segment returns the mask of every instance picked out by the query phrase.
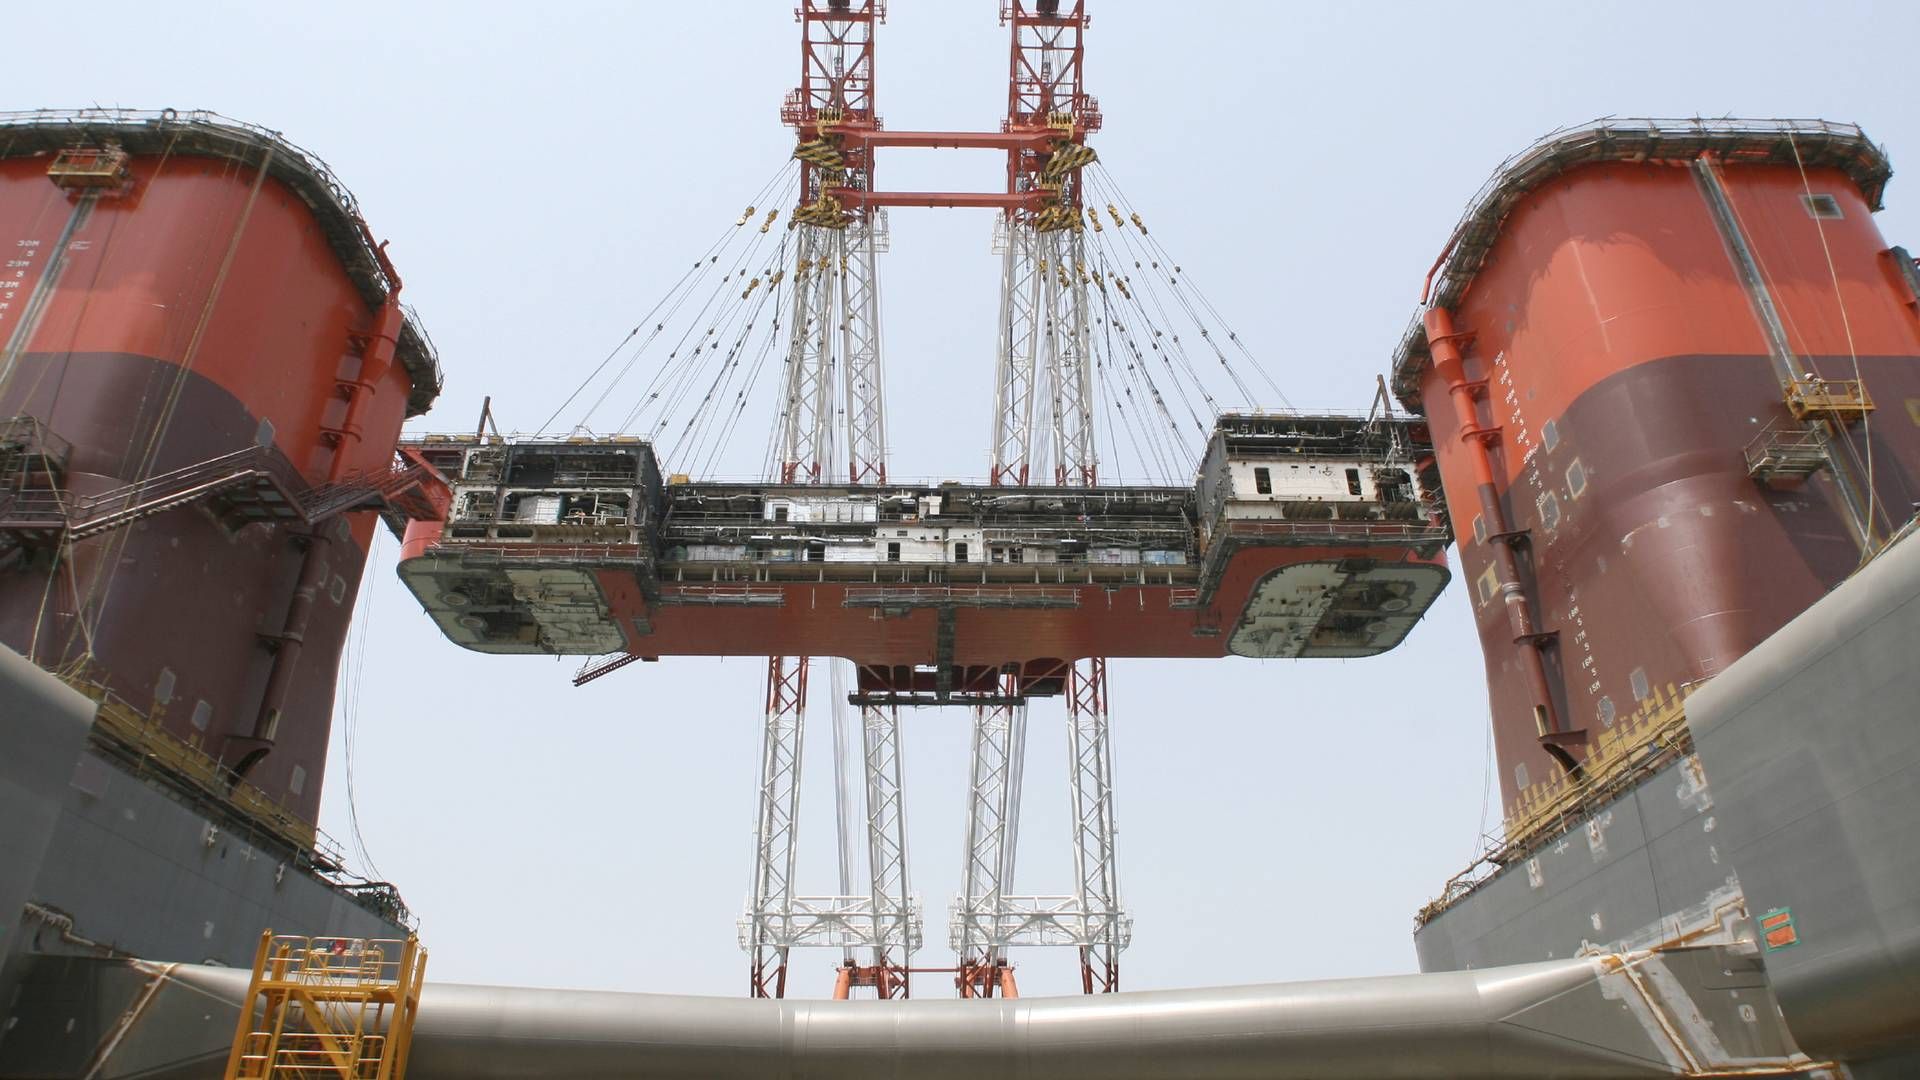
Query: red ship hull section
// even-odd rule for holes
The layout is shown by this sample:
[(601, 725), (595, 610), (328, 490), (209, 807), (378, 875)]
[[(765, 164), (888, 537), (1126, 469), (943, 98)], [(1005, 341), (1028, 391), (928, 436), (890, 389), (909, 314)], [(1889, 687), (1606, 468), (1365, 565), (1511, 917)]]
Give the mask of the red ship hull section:
[[(1562, 726), (1600, 735), (1729, 664), (1852, 572), (1861, 557), (1832, 476), (1818, 473), (1799, 486), (1766, 485), (1750, 477), (1743, 450), (1769, 420), (1785, 416), (1781, 386), (1762, 329), (1692, 170), (1668, 165), (1610, 164), (1580, 167), (1525, 196), (1502, 224), (1498, 240), (1453, 315), (1455, 329), (1472, 335), (1464, 377), (1487, 382), (1477, 424), (1498, 431), (1490, 452), (1508, 527), (1528, 533), (1525, 590), (1540, 625), (1558, 633), (1545, 653)], [(1870, 451), (1882, 535), (1920, 496), (1911, 465), (1920, 459), (1920, 330), (1915, 305), (1859, 191), (1838, 170), (1810, 170), (1811, 189), (1836, 197), (1842, 217), (1817, 221), (1807, 212), (1801, 175), (1792, 169), (1729, 165), (1722, 170), (1725, 186), (1799, 357), (1826, 378), (1861, 378), (1883, 407), (1851, 435), (1863, 457)], [(1510, 818), (1529, 788), (1557, 778), (1560, 770), (1537, 739), (1530, 691), (1499, 591), (1481, 586), (1495, 559), (1471, 508), (1476, 482), (1468, 441), (1450, 424), (1435, 423), (1435, 447), (1460, 538), (1462, 579), (1473, 596), (1487, 664), (1503, 793)], [(1430, 366), (1421, 377), (1421, 401), (1431, 418), (1455, 414), (1447, 381)]]
[[(394, 364), (367, 364), (350, 341), (374, 316), (305, 203), (277, 181), (230, 162), (183, 156), (134, 158), (130, 195), (81, 199), (49, 182), (45, 158), (0, 159), (0, 242), (9, 282), (0, 316), (6, 370), (0, 376), (0, 416), (31, 415), (73, 446), (67, 485), (78, 496), (262, 443), (276, 447), (310, 482), (387, 464), (408, 406), (409, 376)], [(0, 640), (55, 669), (79, 663), (128, 703), (159, 718), (167, 730), (233, 765), (256, 724), (275, 642), (303, 560), (287, 528), (252, 526), (231, 531), (202, 507), (187, 506), (76, 544), (56, 568), (45, 554), (0, 570)], [(328, 523), (324, 573), (273, 748), (247, 779), (308, 821), (317, 813), (338, 660), (375, 521), (365, 512)]]

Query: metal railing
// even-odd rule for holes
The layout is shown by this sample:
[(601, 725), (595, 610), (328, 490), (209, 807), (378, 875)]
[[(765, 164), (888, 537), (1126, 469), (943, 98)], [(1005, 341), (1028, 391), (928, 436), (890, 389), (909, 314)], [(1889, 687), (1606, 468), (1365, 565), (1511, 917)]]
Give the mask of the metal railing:
[(1765, 481), (1777, 476), (1806, 477), (1826, 467), (1830, 461), (1826, 437), (1821, 431), (1794, 423), (1783, 423), (1778, 417), (1769, 422), (1742, 450), (1748, 474), (1756, 480)]
[(850, 586), (844, 591), (843, 605), (849, 607), (898, 607), (945, 606), (960, 607), (1076, 608), (1081, 604), (1078, 589), (1028, 585), (987, 586), (957, 585), (895, 586)]
[(1450, 531), (1443, 526), (1426, 523), (1412, 523), (1373, 519), (1320, 520), (1311, 521), (1226, 518), (1217, 524), (1215, 536), (1215, 545), (1224, 537), (1247, 538), (1278, 537), (1292, 539), (1306, 538), (1315, 541), (1334, 539), (1358, 540), (1371, 543), (1385, 542), (1414, 543), (1446, 542), (1450, 537)]
[(1784, 388), (1784, 401), (1795, 419), (1804, 421), (1810, 418), (1831, 419), (1842, 424), (1860, 419), (1874, 410), (1875, 406), (1862, 381), (1857, 379), (1826, 379), (1815, 375), (1789, 381)]
[(660, 586), (658, 602), (663, 605), (756, 605), (777, 606), (785, 604), (785, 590), (777, 586), (760, 586), (749, 584), (674, 584)]
[(277, 1077), (332, 1077), (336, 1080), (399, 1080), (403, 1078), (426, 962), (426, 951), (416, 939), (364, 939), (275, 936), (270, 931), (262, 935), (224, 1074), (227, 1080), (270, 1080)]
[[(312, 523), (352, 510), (382, 508), (412, 485), (426, 479), (430, 471), (417, 465), (371, 471), (310, 488), (293, 464), (273, 447), (252, 446), (91, 495), (74, 495), (50, 488), (0, 488), (0, 528), (29, 529), (63, 529), (68, 540), (83, 540), (184, 505), (250, 485), (269, 487), (278, 499), (267, 504), (285, 511), (263, 517)], [(412, 512), (425, 513), (427, 508), (415, 505)]]
[(62, 675), (65, 682), (97, 703), (93, 734), (113, 755), (143, 771), (151, 771), (170, 781), (202, 807), (237, 816), (238, 823), (262, 833), (287, 846), (310, 855), (317, 869), (336, 869), (344, 865), (344, 852), (338, 842), (252, 785), (233, 778), (231, 772), (212, 755), (168, 732), (160, 721), (161, 712), (140, 710), (103, 684), (78, 676)]
[(1620, 748), (1602, 758), (1589, 757), (1578, 780), (1564, 780), (1559, 788), (1506, 826), (1504, 840), (1492, 846), (1446, 883), (1441, 894), (1416, 913), (1415, 926), (1420, 928), (1509, 867), (1584, 823), (1594, 811), (1619, 796), (1640, 779), (1691, 751), (1693, 738), (1686, 722), (1684, 699), (1691, 686), (1648, 717), (1643, 730)]

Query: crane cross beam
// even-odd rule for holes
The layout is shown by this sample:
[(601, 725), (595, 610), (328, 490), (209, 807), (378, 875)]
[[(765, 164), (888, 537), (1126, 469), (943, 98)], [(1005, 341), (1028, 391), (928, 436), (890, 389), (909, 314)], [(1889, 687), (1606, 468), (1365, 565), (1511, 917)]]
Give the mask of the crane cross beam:
[(1031, 210), (1040, 208), (1054, 197), (1045, 191), (1011, 192), (870, 191), (837, 187), (827, 189), (826, 194), (840, 200), (841, 204), (850, 208), (893, 207), (952, 208), (981, 208), (1011, 210)]

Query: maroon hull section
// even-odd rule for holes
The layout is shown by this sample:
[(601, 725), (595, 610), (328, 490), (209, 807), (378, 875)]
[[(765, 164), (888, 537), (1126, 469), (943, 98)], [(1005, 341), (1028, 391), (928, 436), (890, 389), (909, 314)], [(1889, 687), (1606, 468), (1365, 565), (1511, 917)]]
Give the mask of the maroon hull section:
[(1891, 169), (1883, 153), (1857, 128), (1822, 121), (1607, 120), (1555, 132), (1507, 162), (1469, 207), (1428, 279), (1421, 310), (1395, 355), (1395, 391), (1434, 422), (1434, 446), (1484, 647), (1509, 838), (1532, 835), (1645, 758), (1684, 743), (1684, 698), (1829, 591), (1913, 515), (1920, 452), (1920, 267), (1880, 236), (1873, 217)]
[[(1524, 583), (1547, 625), (1560, 631), (1547, 653), (1561, 715), (1597, 736), (1657, 707), (1668, 696), (1717, 673), (1850, 575), (1861, 557), (1830, 473), (1817, 473), (1796, 488), (1756, 484), (1738, 450), (1777, 409), (1778, 381), (1766, 356), (1680, 356), (1635, 365), (1595, 385), (1555, 419), (1552, 440), (1542, 440), (1502, 504), (1511, 527), (1527, 532), (1533, 553)], [(1530, 705), (1498, 594), (1483, 585), (1492, 557), (1463, 521), (1462, 575), (1473, 594), (1495, 716), (1525, 716)], [(1871, 439), (1878, 499), (1899, 519), (1909, 515), (1920, 494), (1912, 463), (1920, 460), (1920, 428), (1903, 408), (1883, 410), (1855, 441), (1863, 453)], [(1513, 723), (1496, 731), (1508, 806), (1522, 789), (1553, 776), (1556, 768), (1525, 727)], [(1920, 388), (1920, 364), (1906, 357), (1861, 357), (1860, 371), (1872, 386)], [(1821, 361), (1830, 370), (1851, 359)]]
[(102, 736), (200, 799), (222, 801), (296, 845), (310, 843), (320, 798), (335, 676), (375, 519), (366, 507), (389, 509), (396, 440), (405, 417), (425, 412), (440, 388), (433, 347), (400, 301), (400, 279), (351, 197), (324, 164), (273, 133), (203, 112), (16, 114), (0, 118), (0, 248), (8, 252), (0, 315), (0, 640), (93, 692), (111, 692), (120, 706), (103, 712)]
[[(304, 562), (306, 540), (296, 528), (255, 524), (233, 529), (204, 502), (168, 511), (73, 545), (71, 561), (55, 565), (49, 552), (38, 552), (0, 572), (0, 641), (52, 669), (70, 669), (92, 656), (86, 673), (138, 709), (153, 712), (169, 732), (233, 766), (245, 757), (273, 663), (274, 636), (281, 629)], [(74, 446), (68, 470), (68, 491), (77, 497), (117, 488), (139, 473), (165, 399), (177, 391), (177, 406), (147, 474), (195, 464), (256, 444), (262, 421), (213, 381), (150, 357), (94, 353), (55, 357), (23, 355), (0, 398), (0, 416), (35, 415)], [(374, 523), (364, 512), (322, 524), (324, 568), (273, 751), (247, 772), (248, 781), (309, 822), (317, 815), (337, 668)]]

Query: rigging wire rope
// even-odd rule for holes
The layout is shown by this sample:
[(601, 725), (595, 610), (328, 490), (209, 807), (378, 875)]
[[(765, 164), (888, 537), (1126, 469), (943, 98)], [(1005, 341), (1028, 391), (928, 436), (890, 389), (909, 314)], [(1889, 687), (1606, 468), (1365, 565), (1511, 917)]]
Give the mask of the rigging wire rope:
[[(659, 316), (653, 327), (631, 356), (583, 415), (577, 426), (584, 426), (649, 346), (663, 331), (694, 291), (702, 272), (718, 263), (721, 255), (743, 231), (753, 218), (748, 212), (720, 235), (653, 307), (589, 373), (569, 394), (539, 428), (542, 433), (549, 430), (566, 408), (576, 401), (645, 328)], [(749, 204), (750, 210), (763, 204), (767, 197), (788, 182), (797, 167), (789, 160), (759, 190)], [(764, 233), (756, 231), (745, 234), (750, 237)]]
[[(1180, 276), (1202, 306), (1222, 328), (1226, 330), (1230, 341), (1287, 408), (1294, 407), (1272, 376), (1247, 347), (1237, 333), (1202, 290), (1183, 272)], [(1117, 202), (1131, 213), (1138, 213), (1105, 166), (1097, 163), (1092, 167), (1096, 181), (1114, 195)], [(1171, 260), (1163, 245), (1149, 235), (1146, 240), (1167, 259)]]

